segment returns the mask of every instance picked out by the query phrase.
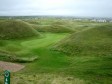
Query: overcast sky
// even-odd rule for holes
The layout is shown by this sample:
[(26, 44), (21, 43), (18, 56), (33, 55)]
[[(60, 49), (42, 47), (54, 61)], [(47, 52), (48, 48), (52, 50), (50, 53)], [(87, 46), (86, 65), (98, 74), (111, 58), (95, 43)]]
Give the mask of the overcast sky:
[(5, 16), (9, 15), (7, 16), (20, 15), (56, 15), (73, 16), (84, 16), (101, 17), (112, 17), (112, 0), (0, 0), (0, 16)]

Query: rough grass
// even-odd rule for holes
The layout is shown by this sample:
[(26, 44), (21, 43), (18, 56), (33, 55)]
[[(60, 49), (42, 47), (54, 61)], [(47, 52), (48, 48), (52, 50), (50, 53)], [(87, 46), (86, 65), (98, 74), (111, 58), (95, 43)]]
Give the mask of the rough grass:
[(96, 54), (100, 56), (105, 55), (112, 55), (111, 51), (112, 53), (112, 25), (104, 25), (102, 26), (98, 26), (94, 28), (89, 29), (84, 31), (73, 34), (67, 38), (66, 38), (63, 40), (59, 42), (60, 43), (55, 46), (58, 50), (65, 52), (66, 53), (72, 54), (70, 55), (82, 54), (86, 55), (87, 54), (91, 55), (92, 54)]
[(111, 62), (112, 58), (112, 25), (108, 24), (110, 25), (95, 26), (97, 27), (93, 28), (83, 31), (75, 33), (66, 38), (62, 40), (54, 46), (54, 50), (57, 50), (65, 53), (69, 56), (71, 56), (71, 68), (66, 69), (66, 72), (69, 74), (73, 75), (87, 79), (91, 80), (93, 84), (95, 84), (97, 82), (99, 84), (111, 84), (112, 82), (110, 81), (112, 76), (112, 60)]
[(66, 27), (67, 26), (61, 25), (33, 25), (31, 26), (37, 30), (37, 31), (41, 32), (45, 32), (58, 33), (70, 33), (74, 31), (72, 30), (71, 29)]
[[(22, 51), (22, 49), (21, 49), (22, 47), (18, 45), (18, 43), (16, 44), (13, 43), (13, 41), (11, 41), (12, 43), (11, 45), (10, 42), (7, 42), (8, 45), (6, 45), (4, 47), (2, 46), (1, 49), (3, 49), (3, 50), (0, 50), (0, 60), (2, 60), (2, 61), (18, 62), (18, 63), (26, 63), (26, 62), (32, 62), (38, 59), (38, 55), (34, 55), (34, 54), (28, 52), (28, 53), (26, 53), (23, 51), (25, 53), (19, 54), (15, 52), (19, 52), (19, 51)], [(11, 47), (12, 46), (12, 47)], [(18, 46), (19, 46), (19, 47)], [(2, 48), (3, 47), (3, 48)]]
[[(63, 38), (66, 34), (59, 34), (61, 35), (46, 33), (48, 34), (43, 34), (44, 37), (39, 39), (38, 40), (35, 36), (35, 38), (31, 38), (23, 40), (2, 40), (2, 42), (5, 41), (3, 42), (7, 44), (2, 45), (1, 43), (0, 49), (4, 50), (5, 51), (12, 52), (10, 53), (5, 54), (5, 56), (7, 55), (11, 55), (11, 61), (16, 62), (30, 62), (35, 60), (39, 58), (38, 57), (40, 58), (39, 54), (34, 51), (38, 50), (38, 48), (50, 46), (48, 45), (52, 45), (52, 43), (54, 43), (60, 40), (59, 38)], [(46, 53), (47, 55), (47, 52)]]
[(19, 57), (15, 56), (17, 57), (13, 58), (13, 62), (18, 62), (23, 63), (32, 62), (38, 59), (38, 56), (26, 57)]
[[(22, 63), (26, 66), (25, 68), (14, 75), (12, 75), (12, 81), (10, 82), (15, 82), (18, 84), (37, 84), (35, 83), (42, 84), (111, 84), (112, 82), (112, 64), (112, 55), (110, 51), (112, 50), (111, 47), (111, 34), (110, 29), (111, 31), (111, 25), (103, 26), (105, 25), (96, 27), (97, 23), (80, 22), (68, 21), (67, 19), (64, 24), (65, 27), (72, 29), (76, 32), (66, 39), (65, 37), (66, 36), (71, 34), (53, 33), (43, 33), (43, 38), (38, 39), (36, 38), (31, 38), (19, 40), (1, 40), (0, 49), (8, 51), (16, 54), (18, 58), (23, 58), (24, 60), (29, 59), (29, 58), (34, 56), (38, 57), (39, 55), (39, 59), (29, 63)], [(58, 25), (56, 24), (63, 25), (63, 20), (62, 22), (58, 22), (55, 20), (51, 20), (45, 19), (47, 20), (39, 20), (39, 24), (37, 23), (33, 23), (41, 26), (48, 25)], [(55, 51), (51, 49), (53, 45), (57, 43), (58, 42), (59, 40), (58, 46), (59, 45), (65, 45), (62, 48), (55, 46), (55, 48), (61, 49), (65, 50), (67, 54), (61, 52)], [(76, 46), (76, 43), (78, 47), (75, 47), (78, 49), (74, 50), (74, 46)], [(65, 38), (64, 40), (60, 41), (60, 40), (64, 38)], [(4, 79), (2, 77), (0, 80)], [(64, 44), (69, 43), (67, 45)], [(105, 44), (105, 46), (101, 45)], [(89, 29), (92, 28), (94, 29)], [(82, 49), (81, 51), (79, 50)]]
[[(52, 74), (25, 74), (27, 75), (21, 74), (13, 74), (15, 73), (11, 74), (11, 84), (85, 84), (89, 81), (81, 80), (83, 79), (74, 78), (69, 76), (65, 77), (60, 75)], [(4, 84), (3, 83), (3, 78), (1, 76), (0, 78), (1, 80), (2, 79), (1, 81), (0, 79), (0, 82), (0, 84)]]
[(26, 20), (26, 22), (30, 23), (32, 26), (34, 28), (38, 31), (42, 32), (46, 32), (59, 33), (63, 33), (68, 32), (66, 33), (78, 32), (88, 29), (95, 27), (96, 25), (100, 25), (103, 23), (94, 23), (96, 22), (92, 23), (94, 22), (84, 21), (79, 21), (71, 20), (63, 19), (65, 20), (57, 19), (52, 19), (48, 18), (50, 19), (46, 18), (48, 19), (44, 19), (30, 20)]
[[(26, 20), (26, 22), (30, 23), (33, 28), (36, 29), (37, 31), (39, 31), (39, 32), (51, 32), (51, 33), (71, 33), (71, 32), (75, 32), (70, 28), (70, 26), (67, 26), (68, 24), (67, 24), (67, 21), (61, 21), (60, 19), (58, 22), (57, 20), (49, 20), (48, 18), (47, 20)], [(67, 24), (67, 25), (66, 24)]]
[[(12, 49), (11, 51), (12, 53), (16, 53), (20, 58), (28, 57), (32, 57), (32, 55), (38, 55), (39, 57), (39, 59), (34, 61), (34, 62), (29, 63), (25, 63), (25, 67), (26, 66), (22, 71), (19, 72), (22, 73), (18, 77), (17, 79), (22, 81), (17, 81), (21, 84), (22, 82), (27, 84), (28, 82), (33, 84), (34, 82), (35, 81), (37, 83), (41, 83), (36, 80), (41, 80), (41, 82), (42, 83), (50, 83), (54, 80), (56, 80), (57, 83), (62, 83), (62, 84), (66, 82), (68, 83), (68, 81), (64, 80), (68, 75), (69, 77), (73, 77), (72, 79), (77, 79), (76, 82), (80, 84), (80, 83), (84, 84), (83, 83), (83, 80), (85, 84), (88, 84), (87, 82), (85, 83), (85, 81), (89, 81), (89, 84), (107, 84), (111, 84), (111, 75), (112, 77), (111, 70), (111, 60), (112, 58), (109, 56), (102, 57), (94, 55), (84, 56), (78, 55), (70, 57), (70, 55), (66, 55), (60, 52), (54, 51), (51, 50), (51, 47), (56, 43), (69, 34), (54, 34), (48, 33), (44, 35), (45, 37), (39, 39), (35, 38), (22, 40), (11, 40), (6, 43), (8, 44), (4, 46), (4, 49), (2, 45), (1, 48), (2, 50), (2, 47), (5, 51), (5, 47), (7, 50), (7, 46), (12, 45), (16, 47), (18, 44), (21, 48), (21, 50), (17, 51), (16, 51)], [(46, 81), (39, 79), (33, 79), (32, 75), (30, 75), (31, 74), (35, 74), (36, 75), (40, 74), (43, 75), (44, 80), (45, 79), (43, 74), (41, 73), (50, 74), (54, 74), (59, 75), (60, 73), (61, 79), (60, 77), (52, 78), (54, 77), (50, 76), (51, 80), (52, 81), (47, 81), (48, 77), (48, 75), (47, 74)], [(27, 77), (31, 77), (32, 79), (32, 81), (27, 81), (31, 79)], [(75, 82), (76, 81), (72, 81), (71, 84), (74, 84)], [(62, 75), (66, 75), (63, 77), (65, 77), (63, 80), (62, 77), (63, 78)], [(80, 82), (80, 79), (83, 79), (82, 82)], [(29, 75), (26, 76), (26, 74), (28, 74), (30, 74)], [(16, 75), (18, 74), (16, 73), (15, 73)], [(14, 77), (16, 77), (15, 75)], [(71, 78), (69, 79), (71, 80)]]
[(38, 56), (24, 57), (20, 57), (14, 53), (13, 53), (6, 51), (0, 50), (0, 60), (4, 61), (17, 62), (21, 63), (32, 62), (38, 59)]
[(0, 39), (13, 39), (22, 38), (35, 36), (39, 36), (40, 34), (27, 23), (23, 21), (17, 20), (3, 20), (1, 21), (0, 22)]
[(12, 57), (11, 53), (10, 55), (9, 52), (3, 51), (0, 50), (0, 60), (5, 61), (7, 61), (11, 58), (9, 57)]

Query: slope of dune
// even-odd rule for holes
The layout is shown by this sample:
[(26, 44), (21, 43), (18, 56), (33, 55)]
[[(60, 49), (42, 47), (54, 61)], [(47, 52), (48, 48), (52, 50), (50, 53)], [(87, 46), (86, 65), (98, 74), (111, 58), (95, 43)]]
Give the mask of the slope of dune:
[(98, 26), (94, 28), (89, 29), (81, 32), (75, 33), (68, 37), (62, 40), (54, 46), (54, 49), (67, 53), (72, 54), (70, 55), (83, 54), (83, 55), (90, 54), (104, 55), (108, 55), (112, 54), (112, 25), (105, 25), (101, 26)]
[(23, 21), (19, 20), (3, 20), (1, 21), (0, 22), (0, 39), (13, 39), (22, 38), (34, 36), (39, 36), (40, 34), (27, 23)]

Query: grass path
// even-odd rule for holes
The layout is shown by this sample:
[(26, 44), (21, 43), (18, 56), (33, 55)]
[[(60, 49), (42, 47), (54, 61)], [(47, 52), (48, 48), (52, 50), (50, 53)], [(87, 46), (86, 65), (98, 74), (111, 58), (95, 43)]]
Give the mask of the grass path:
[(68, 35), (69, 34), (55, 34), (48, 33), (44, 34), (44, 37), (39, 39), (32, 39), (20, 42), (20, 44), (22, 48), (22, 50), (21, 51), (17, 51), (16, 53), (21, 55), (22, 56), (26, 56), (30, 55), (33, 56), (31, 55), (39, 56), (39, 59), (31, 63), (26, 64), (25, 63), (26, 67), (22, 72), (26, 72), (27, 73), (31, 72), (33, 73), (50, 72), (50, 73), (55, 72), (62, 70), (62, 69), (67, 67), (69, 65), (69, 61), (67, 56), (65, 54), (55, 51), (50, 50), (50, 47), (55, 44), (55, 43), (59, 41)]
[(54, 34), (48, 33), (43, 35), (45, 36), (43, 38), (31, 40), (22, 42), (21, 45), (28, 48), (33, 48), (46, 47), (57, 42), (66, 36), (68, 34)]
[[(20, 81), (20, 84), (24, 83), (25, 84), (30, 84), (28, 83), (35, 84), (53, 84), (74, 84), (72, 83), (81, 84), (85, 84), (85, 80), (80, 79), (78, 78), (74, 78), (70, 76), (64, 76), (60, 74), (64, 73), (66, 68), (68, 68), (69, 64), (70, 63), (68, 58), (65, 54), (55, 51), (50, 50), (50, 49), (54, 44), (68, 35), (69, 34), (52, 34), (49, 33), (45, 34), (45, 37), (39, 39), (33, 38), (25, 40), (19, 40), (11, 41), (7, 42), (7, 46), (6, 44), (3, 49), (6, 49), (7, 51), (8, 46), (14, 46), (10, 48), (11, 51), (17, 53), (15, 54), (19, 54), (22, 58), (23, 57), (30, 55), (32, 56), (32, 54), (40, 57), (39, 58), (39, 59), (33, 62), (29, 63), (25, 63), (22, 65), (25, 65), (25, 68), (20, 71), (17, 74), (17, 72), (12, 76), (11, 81), (12, 83), (14, 80), (15, 84), (18, 84)], [(22, 49), (16, 51), (12, 49), (11, 48), (18, 48), (18, 46)], [(2, 82), (4, 81), (0, 81), (0, 83)], [(0, 79), (2, 79), (1, 77)], [(25, 55), (26, 54), (28, 55)], [(16, 79), (18, 80), (15, 80)]]
[[(57, 42), (59, 41), (68, 35), (69, 34), (59, 34), (45, 33), (44, 35), (45, 37), (39, 39), (35, 38), (32, 38), (19, 41), (21, 40), (19, 40), (7, 41), (5, 45), (0, 47), (2, 49), (6, 50), (10, 50), (11, 52), (15, 52), (18, 56), (25, 57), (39, 56), (38, 60), (36, 60), (30, 63), (24, 63), (25, 67), (24, 69), (18, 72), (18, 74), (19, 74), (23, 77), (21, 74), (31, 76), (31, 77), (35, 74), (41, 74), (43, 76), (42, 74), (53, 74), (61, 76), (71, 76), (79, 79), (83, 79), (85, 82), (86, 80), (91, 82), (90, 84), (110, 84), (112, 83), (111, 80), (112, 80), (111, 76), (111, 57), (106, 57), (88, 56), (75, 56), (69, 57), (71, 56), (66, 56), (66, 55), (60, 52), (51, 50), (50, 48)], [(89, 83), (81, 83), (83, 84), (87, 84)], [(75, 83), (78, 84), (82, 84), (80, 83)], [(74, 81), (73, 83), (70, 84), (74, 84)], [(50, 84), (52, 83), (47, 83)], [(26, 76), (25, 78), (27, 78)]]

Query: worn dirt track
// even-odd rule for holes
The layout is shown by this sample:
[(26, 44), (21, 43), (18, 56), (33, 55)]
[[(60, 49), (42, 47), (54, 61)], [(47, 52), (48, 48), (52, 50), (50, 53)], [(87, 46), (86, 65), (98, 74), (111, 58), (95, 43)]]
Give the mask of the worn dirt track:
[(0, 68), (3, 70), (8, 70), (12, 72), (16, 72), (24, 68), (26, 66), (19, 64), (8, 62), (0, 61)]

